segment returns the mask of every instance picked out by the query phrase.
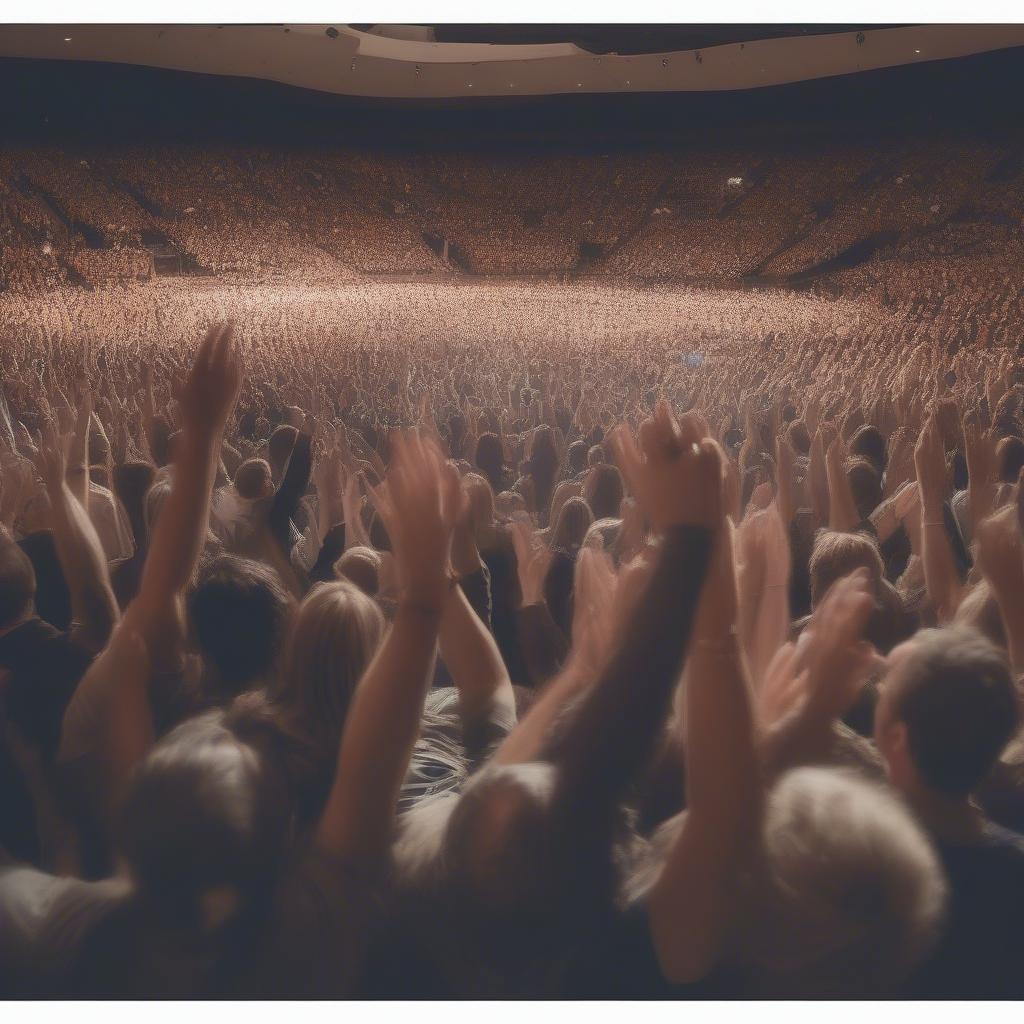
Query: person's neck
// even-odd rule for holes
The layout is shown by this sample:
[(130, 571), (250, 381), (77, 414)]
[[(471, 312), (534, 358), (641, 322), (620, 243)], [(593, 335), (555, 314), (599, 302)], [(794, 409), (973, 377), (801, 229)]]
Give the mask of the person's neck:
[(908, 800), (926, 828), (938, 839), (956, 843), (975, 841), (981, 836), (985, 821), (983, 813), (968, 797), (962, 798), (949, 797), (921, 785), (906, 793)]

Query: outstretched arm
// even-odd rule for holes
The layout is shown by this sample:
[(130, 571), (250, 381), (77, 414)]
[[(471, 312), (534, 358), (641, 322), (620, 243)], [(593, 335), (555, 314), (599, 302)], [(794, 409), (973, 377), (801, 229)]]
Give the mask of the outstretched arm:
[(615, 436), (619, 460), (630, 486), (662, 540), (651, 575), (627, 620), (628, 624), (607, 664), (549, 756), (559, 769), (555, 798), (559, 805), (572, 807), (575, 815), (603, 814), (635, 776), (649, 752), (679, 678), (693, 620), (709, 560), (713, 533), (721, 521), (721, 468), (717, 447), (699, 435), (691, 416), (677, 423), (665, 403), (660, 401), (655, 416), (641, 426), (642, 455), (628, 430), (620, 429)]
[(962, 597), (962, 591), (945, 522), (944, 505), (947, 483), (947, 472), (942, 442), (936, 419), (931, 416), (921, 433), (914, 454), (921, 500), (922, 556), (928, 596), (941, 624), (951, 621)]
[(64, 444), (51, 427), (47, 432), (40, 453), (40, 463), (51, 506), (51, 523), (57, 552), (71, 596), (73, 618), (80, 627), (79, 639), (92, 651), (103, 650), (118, 619), (118, 605), (111, 586), (106, 559), (99, 539), (86, 511), (75, 497), (66, 481)]
[(207, 531), (210, 502), (223, 429), (237, 398), (241, 384), (241, 366), (230, 325), (212, 327), (201, 345), (180, 400), (184, 421), (173, 471), (173, 485), (156, 522), (136, 603), (140, 628), (145, 636), (164, 625), (175, 614), (177, 601), (192, 575)]
[(663, 974), (673, 984), (697, 981), (715, 965), (735, 908), (738, 875), (751, 851), (759, 821), (761, 787), (749, 682), (736, 635), (736, 585), (730, 532), (727, 525), (719, 530), (714, 561), (701, 601), (686, 669), (686, 814), (678, 838), (648, 898), (648, 924)]
[(446, 466), (436, 450), (414, 434), (395, 439), (395, 453), (386, 485), (372, 493), (390, 536), (399, 575), (401, 596), (394, 624), (356, 689), (339, 749), (336, 776), (316, 834), (316, 843), (327, 852), (367, 862), (383, 855), (391, 838), (398, 796), (420, 725), (424, 698), (432, 676), (438, 636), (448, 585), (446, 572), (459, 494), (459, 481), (454, 467)]

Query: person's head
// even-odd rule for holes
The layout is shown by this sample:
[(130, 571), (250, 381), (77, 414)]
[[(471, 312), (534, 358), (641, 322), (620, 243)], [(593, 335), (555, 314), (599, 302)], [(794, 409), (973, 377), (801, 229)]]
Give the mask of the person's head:
[(891, 653), (875, 714), (875, 740), (894, 786), (906, 792), (928, 792), (953, 800), (965, 799), (983, 782), (1020, 724), (1020, 706), (1013, 678), (1004, 654), (979, 633), (964, 626), (939, 630), (923, 630)]
[(380, 576), (382, 565), (381, 555), (374, 549), (363, 546), (355, 546), (345, 551), (335, 563), (336, 576), (353, 584), (369, 597), (376, 597), (380, 588)]
[(275, 570), (261, 562), (223, 553), (201, 568), (197, 582), (188, 595), (187, 604), (190, 622), (198, 647), (207, 663), (216, 670), (220, 697), (234, 696), (268, 673), (277, 660), (282, 647), (293, 605)]
[(595, 519), (610, 518), (619, 516), (622, 499), (624, 495), (624, 487), (621, 474), (616, 466), (607, 463), (591, 468), (584, 482), (583, 496), (592, 509)]
[(518, 515), (527, 515), (528, 511), (525, 499), (521, 493), (507, 490), (496, 495), (495, 502), (496, 513), (508, 520)]
[(588, 449), (587, 456), (587, 467), (594, 467), (602, 464), (606, 462), (606, 455), (605, 450), (602, 444), (594, 444)]
[(487, 432), (478, 437), (474, 458), (474, 462), (476, 466), (493, 487), (501, 487), (505, 469), (505, 463), (504, 452), (501, 440), (496, 434)]
[(861, 568), (867, 569), (872, 587), (877, 587), (884, 574), (884, 565), (876, 542), (866, 534), (822, 530), (816, 535), (809, 565), (812, 607), (816, 607), (835, 582)]
[(570, 475), (575, 476), (582, 472), (586, 468), (588, 451), (585, 440), (580, 439), (571, 443), (567, 450), (568, 471)]
[(812, 767), (793, 770), (775, 784), (767, 800), (763, 830), (763, 860), (755, 873), (739, 939), (740, 958), (754, 969), (756, 980), (764, 995), (779, 994), (804, 998), (867, 997), (891, 994), (928, 953), (937, 937), (945, 900), (944, 878), (935, 852), (908, 810), (886, 790), (847, 770)]
[(36, 578), (35, 614), (58, 629), (64, 631), (70, 627), (72, 619), (71, 598), (52, 531), (37, 531), (21, 539), (18, 544), (30, 560)]
[(144, 545), (147, 539), (145, 505), (146, 496), (153, 483), (156, 472), (153, 466), (146, 462), (138, 461), (129, 461), (115, 467), (113, 480), (115, 493), (122, 503), (126, 511), (136, 544)]
[(878, 428), (870, 424), (865, 424), (857, 429), (850, 441), (849, 449), (851, 456), (859, 456), (868, 460), (879, 474), (883, 473), (887, 464), (886, 445), (885, 439), (881, 432)]
[(281, 865), (289, 830), (287, 797), (254, 749), (239, 740), (224, 724), (219, 711), (188, 721), (171, 732), (154, 747), (134, 774), (115, 828), (119, 845), (143, 900), (165, 922), (179, 927), (217, 929), (274, 890), (274, 880)]
[(307, 732), (323, 744), (335, 745), (339, 739), (355, 688), (383, 638), (385, 624), (383, 615), (376, 602), (349, 581), (318, 584), (305, 598), (295, 614), (285, 652), (278, 699), (301, 719)]
[(542, 481), (550, 481), (554, 477), (559, 465), (559, 458), (554, 430), (547, 424), (542, 424), (535, 429), (531, 438), (528, 453), (528, 471), (533, 477)]
[(268, 459), (274, 482), (279, 483), (284, 475), (286, 467), (298, 437), (298, 431), (294, 427), (287, 425), (282, 425), (275, 428), (268, 439), (267, 448)]
[(786, 428), (787, 438), (794, 452), (798, 455), (810, 455), (811, 439), (804, 419), (794, 419)]
[(880, 473), (867, 458), (856, 457), (849, 460), (845, 466), (852, 494), (858, 513), (862, 520), (867, 520), (876, 507), (881, 503), (883, 495)]
[(33, 614), (36, 591), (36, 576), (30, 559), (17, 544), (9, 540), (0, 539), (0, 632), (8, 630)]
[(999, 441), (996, 448), (996, 457), (998, 480), (1010, 484), (1016, 483), (1021, 470), (1024, 466), (1024, 441), (1015, 436), (1006, 436)]
[(462, 476), (462, 483), (468, 497), (470, 509), (470, 515), (474, 530), (479, 531), (493, 525), (495, 518), (495, 498), (493, 489), (487, 479), (478, 473), (471, 472)]
[(270, 496), (274, 490), (274, 481), (271, 466), (265, 459), (247, 459), (239, 468), (234, 479), (234, 485), (240, 497), (249, 500), (255, 500)]
[(587, 531), (593, 520), (591, 508), (582, 497), (570, 497), (563, 503), (551, 535), (550, 547), (573, 551), (581, 546)]

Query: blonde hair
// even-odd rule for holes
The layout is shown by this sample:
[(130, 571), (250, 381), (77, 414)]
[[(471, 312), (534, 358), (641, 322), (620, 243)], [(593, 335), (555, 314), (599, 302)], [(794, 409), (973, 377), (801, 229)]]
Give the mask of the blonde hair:
[(304, 724), (304, 731), (315, 741), (335, 745), (339, 739), (355, 688), (381, 643), (385, 627), (384, 616), (375, 602), (352, 583), (340, 581), (316, 586), (297, 609), (286, 646), (279, 702)]

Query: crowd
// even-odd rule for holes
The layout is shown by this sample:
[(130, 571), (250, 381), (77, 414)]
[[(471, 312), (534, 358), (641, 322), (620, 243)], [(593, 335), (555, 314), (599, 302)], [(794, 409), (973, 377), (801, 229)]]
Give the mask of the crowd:
[(1024, 384), (1014, 338), (953, 343), (909, 311), (805, 295), (507, 285), (169, 286), (158, 282), (91, 293), (72, 288), (0, 301), (0, 992), (21, 997), (1021, 997), (1024, 783), (1018, 680), (1024, 668)]
[[(271, 152), (255, 146), (123, 145), (108, 147), (10, 147), (0, 152), (0, 233), (14, 248), (0, 279), (11, 290), (50, 286), (35, 251), (49, 244), (56, 262), (89, 264), (72, 272), (94, 288), (137, 277), (135, 264), (157, 238), (177, 248), (186, 263), (230, 281), (328, 281), (382, 275), (554, 276), (583, 273), (619, 280), (720, 283), (761, 275), (774, 281), (806, 273), (872, 239), (883, 249), (850, 271), (835, 266), (824, 278), (826, 287), (912, 305), (927, 290), (917, 279), (948, 254), (971, 265), (947, 271), (946, 292), (977, 271), (979, 258), (997, 264), (1004, 279), (1018, 262), (1024, 207), (1012, 169), (1003, 174), (1007, 149), (993, 142), (920, 137), (879, 142), (824, 140), (812, 145), (770, 145), (526, 154), (297, 148)], [(896, 245), (903, 282), (885, 294), (880, 285), (895, 274), (886, 247)]]

